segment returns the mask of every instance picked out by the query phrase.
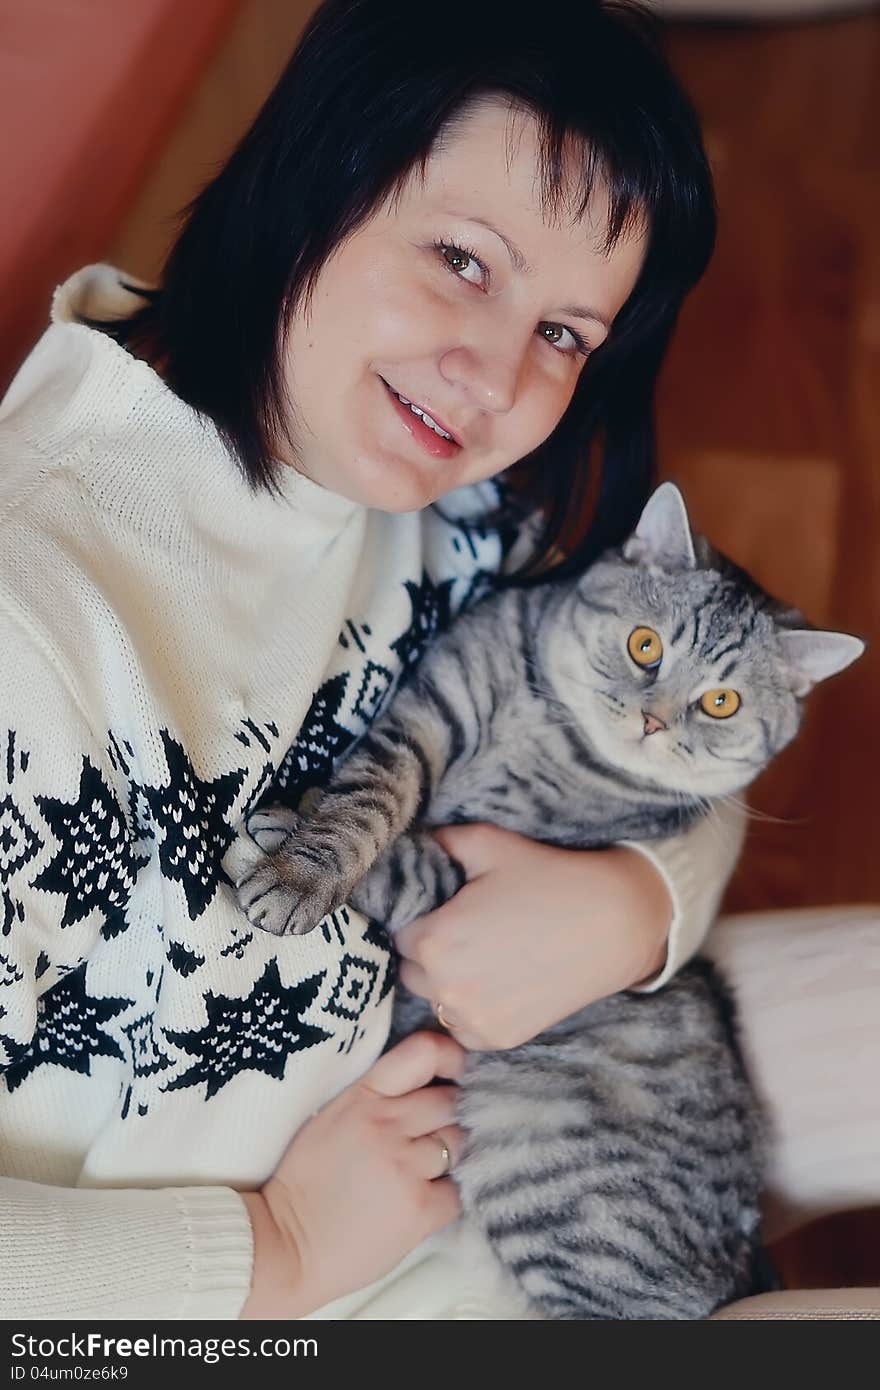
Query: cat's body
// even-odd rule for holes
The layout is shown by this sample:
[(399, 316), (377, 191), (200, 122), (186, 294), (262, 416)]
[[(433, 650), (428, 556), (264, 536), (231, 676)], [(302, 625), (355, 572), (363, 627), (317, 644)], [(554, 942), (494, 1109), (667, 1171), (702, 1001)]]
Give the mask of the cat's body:
[[(695, 551), (680, 496), (668, 484), (656, 493), (625, 549), (605, 556), (579, 581), (504, 592), (487, 600), (435, 642), (406, 687), (306, 810), (257, 812), (229, 862), (250, 921), (279, 934), (312, 929), (324, 914), (347, 901), (393, 931), (447, 899), (462, 885), (462, 872), (427, 832), (434, 826), (480, 820), (556, 845), (584, 848), (674, 836), (712, 809), (712, 800), (745, 787), (796, 734), (805, 690), (859, 655), (857, 639), (797, 630), (798, 614), (782, 607), (700, 541)], [(553, 1318), (697, 1318), (756, 1287), (762, 1125), (731, 1032), (729, 1002), (707, 965), (697, 961), (654, 995), (624, 994), (601, 1000), (518, 1049), (469, 1055), (458, 1113), (469, 1140), (456, 1174), (467, 1216), (483, 1229), (499, 1259), (542, 1313)], [(400, 996), (394, 1035), (434, 1023), (425, 1001)]]

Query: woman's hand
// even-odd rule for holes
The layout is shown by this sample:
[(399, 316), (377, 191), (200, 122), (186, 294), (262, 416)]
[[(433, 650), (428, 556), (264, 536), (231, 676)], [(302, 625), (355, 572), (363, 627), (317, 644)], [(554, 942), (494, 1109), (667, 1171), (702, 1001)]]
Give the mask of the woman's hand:
[(637, 851), (625, 848), (596, 851), (557, 849), (487, 824), (447, 827), (434, 833), (446, 851), (463, 865), (468, 881), (450, 901), (395, 933), (395, 944), (403, 957), (400, 978), (410, 991), (443, 1006), (443, 1016), (462, 1045), (473, 1050), (507, 1049), (519, 1045), (593, 1001), (646, 980), (663, 968), (672, 910), (668, 892), (655, 867)]
[(456, 1086), (428, 1086), (435, 1077), (459, 1078), (466, 1055), (451, 1037), (425, 1032), (414, 1034), (381, 1057), (359, 1082), (341, 1093), (300, 1129), (262, 1192), (243, 1194), (254, 1231), (254, 1266), (251, 1292), (241, 1315), (243, 1319), (297, 1318), (388, 1273), (426, 1237), (452, 1221), (461, 1211), (457, 1190), (445, 1173), (460, 1155), (463, 1135), (453, 1121)]

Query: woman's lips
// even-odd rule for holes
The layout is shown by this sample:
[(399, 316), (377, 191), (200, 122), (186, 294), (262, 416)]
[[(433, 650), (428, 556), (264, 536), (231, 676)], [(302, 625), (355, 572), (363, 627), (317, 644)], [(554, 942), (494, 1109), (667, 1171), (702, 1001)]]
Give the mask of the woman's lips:
[(387, 382), (381, 378), (390, 401), (403, 425), (411, 436), (431, 457), (445, 459), (455, 456), (462, 447), (453, 440), (449, 440), (440, 435), (410, 410), (408, 406), (403, 405)]

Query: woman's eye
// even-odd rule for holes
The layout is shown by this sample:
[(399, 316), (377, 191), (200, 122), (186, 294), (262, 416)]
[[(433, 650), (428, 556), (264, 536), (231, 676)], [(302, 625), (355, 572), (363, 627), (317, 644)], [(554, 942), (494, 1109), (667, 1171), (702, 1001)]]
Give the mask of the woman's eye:
[(726, 719), (735, 714), (740, 707), (741, 699), (738, 693), (731, 689), (717, 689), (706, 692), (701, 698), (700, 706), (705, 713), (715, 719)]
[(627, 645), (629, 654), (635, 663), (642, 668), (648, 670), (658, 669), (663, 655), (663, 647), (661, 639), (655, 631), (646, 627), (638, 627), (630, 634)]
[[(546, 341), (566, 354), (578, 353), (584, 356), (589, 356), (590, 350), (589, 346), (581, 336), (566, 326), (554, 323), (544, 322), (539, 325), (538, 331)], [(567, 335), (568, 342), (565, 341)]]
[(483, 283), (488, 274), (487, 269), (474, 252), (449, 243), (437, 242), (435, 245), (447, 266), (457, 277), (478, 285)]

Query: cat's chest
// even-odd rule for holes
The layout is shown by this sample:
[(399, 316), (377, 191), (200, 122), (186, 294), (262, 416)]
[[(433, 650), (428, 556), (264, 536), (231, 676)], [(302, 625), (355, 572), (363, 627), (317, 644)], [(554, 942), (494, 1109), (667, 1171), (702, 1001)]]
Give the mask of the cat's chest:
[(548, 719), (539, 702), (512, 701), (498, 704), (489, 721), (483, 725), (478, 742), (472, 743), (467, 755), (449, 766), (430, 804), (426, 819), (436, 825), (484, 820), (535, 838), (550, 838), (555, 830), (568, 840), (574, 827), (582, 834), (589, 817), (591, 779), (586, 769), (568, 756), (563, 735)]

